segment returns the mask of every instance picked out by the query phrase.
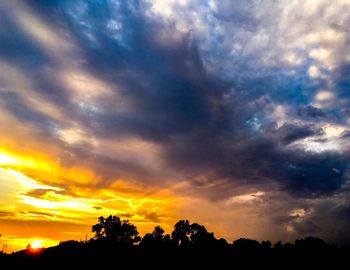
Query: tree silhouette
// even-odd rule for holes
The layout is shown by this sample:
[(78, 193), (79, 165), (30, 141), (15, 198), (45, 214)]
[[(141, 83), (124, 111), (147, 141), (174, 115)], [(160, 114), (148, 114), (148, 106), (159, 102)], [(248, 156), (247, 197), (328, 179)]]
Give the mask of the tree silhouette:
[(189, 220), (180, 220), (174, 225), (174, 230), (171, 235), (174, 242), (177, 246), (183, 246), (190, 245), (204, 247), (213, 246), (219, 241), (215, 238), (213, 233), (209, 233), (204, 226), (197, 223), (190, 224)]
[(159, 226), (156, 226), (154, 229), (154, 231), (152, 233), (154, 239), (162, 241), (163, 239), (164, 229)]
[(246, 238), (240, 238), (240, 239), (233, 241), (232, 246), (233, 250), (236, 251), (246, 253), (254, 253), (260, 250), (260, 244), (258, 241)]
[(205, 227), (204, 226), (197, 223), (194, 223), (190, 225), (190, 236), (191, 244), (204, 247), (207, 246), (213, 245), (216, 240), (213, 233), (209, 233)]
[[(226, 269), (228, 265), (234, 264), (235, 268), (242, 268), (265, 267), (270, 269), (295, 268), (302, 266), (308, 266), (312, 269), (320, 268), (326, 266), (330, 269), (341, 269), (341, 265), (348, 263), (350, 248), (340, 248), (326, 243), (321, 239), (312, 237), (296, 240), (294, 244), (278, 242), (272, 246), (271, 242), (267, 241), (260, 242), (250, 239), (242, 238), (229, 243), (224, 238), (218, 239), (202, 225), (195, 223), (191, 224), (188, 220), (181, 220), (176, 223), (172, 234), (166, 234), (161, 226), (156, 226), (152, 232), (146, 234), (139, 245), (132, 245), (140, 240), (136, 227), (127, 220), (122, 220), (118, 216), (98, 217), (98, 223), (91, 227), (96, 236), (89, 241), (80, 241), (70, 240), (61, 242), (58, 246), (33, 251), (30, 244), (27, 249), (11, 254), (0, 252), (0, 261), (1, 269), (51, 269), (54, 263), (55, 268), (61, 268), (69, 266), (73, 269), (100, 269), (118, 264), (118, 268), (140, 268), (163, 269), (168, 267), (183, 269), (204, 269), (208, 268), (221, 269)], [(304, 261), (309, 263), (302, 265)]]
[(105, 233), (104, 229), (105, 225), (105, 220), (103, 216), (100, 216), (98, 219), (98, 223), (92, 226), (92, 232), (95, 232), (95, 237), (96, 239), (100, 239), (104, 237), (105, 237)]
[(128, 244), (133, 244), (138, 242), (141, 240), (138, 232), (136, 227), (127, 220), (122, 221), (118, 216), (114, 216), (110, 215), (109, 217), (105, 218), (102, 216), (98, 218), (98, 223), (92, 226), (92, 232), (95, 232), (95, 239), (99, 240), (104, 239), (114, 241), (119, 243)]
[(179, 246), (184, 246), (189, 244), (190, 243), (190, 239), (191, 229), (190, 222), (187, 220), (181, 220), (177, 222), (174, 227), (174, 230), (171, 235), (172, 235), (172, 239), (178, 247)]
[(142, 239), (141, 243), (140, 244), (141, 246), (150, 247), (161, 247), (165, 239), (164, 238), (164, 229), (159, 226), (156, 226), (153, 231), (152, 233), (146, 233)]

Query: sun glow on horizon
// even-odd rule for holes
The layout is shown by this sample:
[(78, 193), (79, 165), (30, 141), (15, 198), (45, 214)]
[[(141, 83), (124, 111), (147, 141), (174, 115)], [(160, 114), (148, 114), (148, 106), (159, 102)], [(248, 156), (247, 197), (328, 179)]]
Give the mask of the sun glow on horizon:
[(43, 248), (43, 245), (44, 241), (40, 240), (36, 240), (34, 241), (30, 244), (30, 248), (33, 249), (39, 249)]
[(0, 152), (0, 165), (11, 165), (18, 164), (18, 160), (16, 158)]

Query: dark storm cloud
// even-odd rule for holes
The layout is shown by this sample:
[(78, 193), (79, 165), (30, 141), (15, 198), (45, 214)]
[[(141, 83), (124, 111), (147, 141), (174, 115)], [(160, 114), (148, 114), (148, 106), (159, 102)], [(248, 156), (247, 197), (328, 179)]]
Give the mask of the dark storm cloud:
[(277, 130), (278, 135), (280, 136), (283, 143), (284, 144), (289, 144), (295, 141), (308, 137), (322, 133), (322, 130), (316, 130), (311, 127), (304, 126), (300, 126), (289, 124), (285, 124)]
[[(276, 128), (274, 122), (266, 119), (268, 107), (276, 100), (296, 104), (301, 102), (302, 109), (297, 114), (300, 120), (326, 117), (321, 109), (305, 104), (305, 98), (296, 93), (305, 79), (293, 80), (284, 76), (281, 71), (275, 71), (264, 77), (246, 79), (242, 82), (224, 81), (207, 71), (198, 48), (198, 41), (190, 33), (179, 33), (175, 41), (166, 35), (177, 30), (172, 26), (145, 15), (146, 4), (140, 1), (117, 2), (113, 1), (49, 1), (29, 1), (30, 5), (41, 15), (44, 21), (75, 40), (79, 49), (79, 67), (90, 72), (108, 84), (133, 106), (128, 111), (117, 111), (118, 98), (102, 98), (98, 100), (101, 111), (93, 111), (77, 107), (76, 100), (71, 98), (68, 86), (57, 80), (55, 72), (47, 72), (46, 65), (55, 70), (58, 64), (42, 52), (30, 38), (6, 15), (1, 19), (13, 29), (11, 37), (1, 44), (1, 59), (6, 58), (31, 78), (36, 90), (43, 93), (51, 101), (63, 108), (68, 118), (86, 128), (89, 134), (98, 138), (119, 138), (131, 136), (154, 142), (161, 146), (165, 164), (182, 176), (191, 179), (195, 184), (199, 176), (210, 182), (218, 179), (247, 183), (263, 187), (265, 181), (275, 181), (284, 189), (298, 196), (312, 196), (334, 192), (344, 183), (349, 158), (338, 153), (313, 153), (288, 147), (293, 142), (322, 133), (317, 127), (289, 124)], [(136, 178), (147, 176), (147, 169), (137, 168), (132, 164), (90, 153), (88, 149), (64, 145), (76, 157), (90, 155), (91, 164), (109, 176), (113, 171)], [(1, 95), (9, 111), (20, 118), (37, 124), (56, 140), (53, 121), (33, 111), (18, 99), (15, 94), (4, 91)], [(338, 88), (345, 88), (348, 82), (347, 65), (338, 70)], [(270, 88), (273, 98), (262, 98)], [(281, 81), (284, 81), (283, 90), (277, 90)], [(60, 129), (68, 124), (56, 123)], [(247, 24), (253, 26), (258, 23), (253, 20)]]
[(27, 121), (35, 124), (38, 129), (46, 136), (55, 125), (54, 121), (49, 117), (45, 115), (35, 111), (28, 107), (21, 99), (18, 94), (14, 93), (10, 91), (0, 91), (0, 97), (2, 101), (5, 105), (6, 109), (18, 118), (24, 121)]
[[(264, 189), (264, 185), (268, 185), (270, 179), (276, 181), (286, 190), (297, 196), (316, 196), (333, 192), (340, 188), (346, 179), (345, 174), (348, 164), (347, 159), (337, 154), (331, 153), (318, 154), (307, 152), (300, 150), (287, 150), (276, 141), (269, 138), (255, 138), (235, 140), (235, 145), (231, 140), (227, 141), (220, 139), (215, 140), (211, 137), (206, 138), (202, 138), (191, 140), (189, 144), (184, 142), (184, 138), (180, 138), (177, 142), (172, 144), (172, 150), (169, 154), (168, 158), (172, 161), (173, 166), (177, 166), (182, 170), (187, 172), (195, 178), (198, 175), (204, 175), (209, 178), (230, 179), (234, 181), (241, 181), (250, 183)], [(221, 197), (225, 194), (221, 192)]]
[(347, 130), (345, 131), (341, 134), (342, 139), (343, 138), (350, 138), (350, 130)]
[(326, 114), (320, 109), (311, 105), (310, 105), (303, 107), (298, 110), (299, 115), (303, 117), (307, 116), (315, 118), (321, 118), (326, 117)]
[[(32, 3), (44, 14), (51, 14), (51, 18), (46, 18), (47, 22), (54, 21), (60, 28), (64, 28), (77, 38), (85, 61), (84, 67), (90, 70), (99, 77), (111, 83), (120, 85), (124, 88), (122, 94), (136, 107), (136, 111), (117, 114), (113, 114), (108, 109), (114, 110), (115, 100), (101, 100), (105, 111), (92, 114), (74, 111), (74, 105), (67, 95), (68, 90), (65, 85), (57, 85), (53, 74), (48, 76), (42, 69), (42, 65), (38, 65), (29, 72), (37, 86), (38, 91), (52, 92), (53, 98), (65, 111), (72, 119), (81, 122), (87, 127), (94, 126), (92, 132), (102, 136), (113, 137), (128, 134), (135, 134), (151, 139), (158, 140), (196, 126), (203, 126), (205, 121), (210, 117), (210, 102), (215, 102), (216, 96), (221, 95), (218, 88), (205, 73), (195, 46), (184, 36), (177, 44), (158, 44), (153, 40), (158, 31), (172, 29), (165, 29), (144, 17), (141, 12), (133, 13), (130, 7), (134, 8), (139, 6), (122, 3), (120, 8), (121, 16), (121, 22), (126, 29), (123, 33), (123, 43), (114, 40), (107, 28), (108, 22), (111, 17), (111, 11), (114, 6), (98, 2), (89, 4), (82, 18), (68, 16), (72, 11), (50, 4), (41, 5), (36, 2)], [(97, 46), (89, 39), (92, 35), (98, 42)], [(33, 122), (43, 122), (44, 118), (36, 117)], [(27, 54), (41, 58), (38, 54), (32, 52)], [(20, 104), (22, 108), (26, 111), (25, 104)], [(59, 98), (54, 97), (60, 92)], [(85, 30), (84, 25), (89, 25)]]
[(319, 227), (313, 222), (309, 220), (308, 221), (302, 222), (298, 222), (294, 223), (294, 227), (297, 232), (301, 234), (308, 235), (314, 235), (319, 229)]
[[(1, 52), (1, 59), (4, 60), (5, 59), (13, 63), (17, 64), (18, 68), (24, 67), (28, 68), (33, 65), (38, 65), (47, 63), (48, 59), (47, 59), (44, 51), (39, 47), (37, 43), (28, 37), (27, 33), (16, 24), (13, 17), (9, 14), (4, 6), (0, 6), (0, 18), (2, 29), (0, 30), (1, 38), (0, 48)], [(5, 31), (9, 29), (12, 31)]]

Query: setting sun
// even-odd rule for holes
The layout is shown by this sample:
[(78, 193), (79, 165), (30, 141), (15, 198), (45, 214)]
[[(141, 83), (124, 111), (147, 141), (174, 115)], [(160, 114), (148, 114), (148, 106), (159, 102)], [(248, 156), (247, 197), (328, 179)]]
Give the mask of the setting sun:
[(35, 242), (34, 240), (31, 244), (31, 249), (39, 249), (43, 247), (43, 245), (42, 247), (43, 241), (37, 240)]

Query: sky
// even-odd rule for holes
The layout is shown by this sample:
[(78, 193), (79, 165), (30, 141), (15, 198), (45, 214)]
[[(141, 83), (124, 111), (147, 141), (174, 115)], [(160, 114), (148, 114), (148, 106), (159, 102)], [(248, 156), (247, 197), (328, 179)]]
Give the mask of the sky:
[(0, 247), (7, 243), (9, 251), (21, 249), (33, 241), (41, 241), (44, 246), (56, 245), (60, 240), (92, 238), (91, 227), (101, 215), (117, 215), (134, 223), (142, 235), (160, 224), (169, 233), (178, 219), (185, 219), (203, 224), (218, 237), (225, 237), (229, 242), (242, 236), (259, 240), (289, 241), (311, 235), (341, 245), (350, 243), (350, 76), (350, 2), (346, 0), (177, 0), (51, 0), (0, 0)]

